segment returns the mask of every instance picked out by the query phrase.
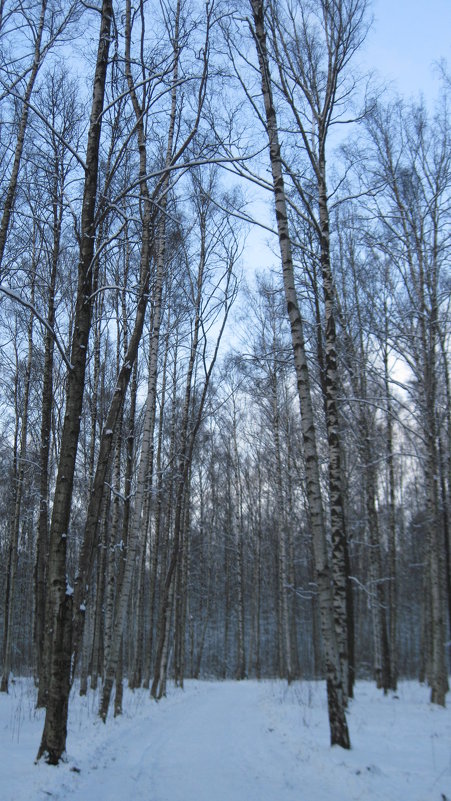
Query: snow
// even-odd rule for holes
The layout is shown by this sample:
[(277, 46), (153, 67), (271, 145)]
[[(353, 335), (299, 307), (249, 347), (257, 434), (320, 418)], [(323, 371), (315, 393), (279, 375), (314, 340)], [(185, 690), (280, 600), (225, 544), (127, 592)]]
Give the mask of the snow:
[(70, 709), (67, 762), (56, 767), (33, 763), (39, 745), (44, 713), (34, 709), (35, 693), (30, 680), (15, 680), (9, 695), (0, 694), (0, 794), (2, 801), (147, 801), (327, 801), (451, 801), (451, 712), (428, 703), (428, 689), (413, 682), (403, 682), (396, 696), (384, 696), (369, 683), (359, 682), (348, 715), (353, 750), (330, 748), (324, 683), (300, 682), (288, 687), (282, 681), (186, 682), (184, 691), (169, 686), (168, 697), (156, 705), (144, 690), (124, 692), (124, 716), (101, 723), (97, 717), (98, 694), (82, 698), (73, 693)]

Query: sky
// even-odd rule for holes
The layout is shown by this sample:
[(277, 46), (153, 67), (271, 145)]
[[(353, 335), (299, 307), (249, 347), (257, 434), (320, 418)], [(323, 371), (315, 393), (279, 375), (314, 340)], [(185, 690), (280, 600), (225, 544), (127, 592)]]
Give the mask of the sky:
[(437, 95), (439, 81), (432, 64), (445, 57), (451, 70), (451, 0), (373, 0), (372, 5), (374, 21), (364, 48), (363, 57), (367, 67), (377, 69), (380, 77), (390, 82), (403, 96), (417, 98), (421, 92), (427, 102)]
[[(376, 71), (379, 81), (408, 100), (418, 100), (421, 94), (431, 111), (440, 89), (440, 80), (434, 64), (442, 59), (446, 59), (451, 74), (451, 0), (372, 0), (370, 6), (373, 22), (367, 37), (358, 55), (359, 68), (365, 71)], [(278, 252), (276, 239), (261, 229), (255, 229), (248, 234), (245, 252), (247, 257), (254, 265), (257, 270), (274, 264), (278, 259), (272, 252)], [(265, 220), (268, 225), (274, 225), (267, 203), (269, 198), (265, 193), (253, 210), (254, 216)], [(252, 278), (247, 269), (247, 279)]]

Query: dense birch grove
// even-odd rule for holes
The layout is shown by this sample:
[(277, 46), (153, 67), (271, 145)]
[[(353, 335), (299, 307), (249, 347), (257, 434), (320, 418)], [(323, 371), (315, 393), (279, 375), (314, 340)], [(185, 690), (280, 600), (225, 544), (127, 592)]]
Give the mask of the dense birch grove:
[(451, 211), (450, 82), (444, 65), (440, 95), (434, 107), (382, 91), (375, 76), (359, 75), (356, 54), (363, 50), (372, 15), (368, 0), (191, 0), (104, 0), (98, 5), (57, 0), (0, 3), (0, 462), (0, 618), (2, 693), (17, 674), (35, 677), (37, 705), (47, 711), (38, 757), (56, 765), (65, 753), (69, 692), (101, 688), (99, 717), (122, 713), (122, 685), (148, 688), (151, 699), (164, 697), (168, 680), (182, 687), (186, 677), (326, 679), (331, 743), (351, 747), (345, 715), (356, 677), (373, 679), (382, 692), (395, 691), (399, 677), (416, 677), (430, 686), (432, 702), (445, 706), (450, 662), (451, 586), (450, 490), (451, 486), (450, 303)]

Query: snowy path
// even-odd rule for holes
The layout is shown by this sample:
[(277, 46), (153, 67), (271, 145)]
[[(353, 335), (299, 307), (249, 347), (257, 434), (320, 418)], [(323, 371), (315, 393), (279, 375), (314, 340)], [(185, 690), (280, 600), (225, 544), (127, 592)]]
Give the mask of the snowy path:
[(168, 698), (155, 705), (145, 691), (125, 692), (123, 717), (101, 724), (96, 715), (98, 699), (73, 697), (69, 725), (67, 763), (55, 768), (33, 764), (42, 728), (42, 712), (35, 713), (32, 684), (19, 681), (10, 696), (0, 696), (0, 801), (436, 801), (451, 800), (451, 711), (430, 706), (427, 689), (409, 681), (402, 685), (397, 697), (383, 697), (371, 684), (359, 683), (356, 700), (351, 705), (349, 718), (353, 750), (330, 749), (324, 684), (304, 682), (288, 688), (281, 682), (188, 682), (184, 692), (170, 688)]
[(140, 758), (140, 769), (145, 780), (149, 777), (151, 793), (146, 797), (158, 801), (232, 801), (260, 801), (267, 798), (299, 798), (292, 778), (293, 764), (281, 741), (275, 740), (263, 707), (263, 694), (256, 685), (251, 697), (246, 685), (227, 683), (219, 693), (216, 685), (206, 685), (206, 691), (186, 699), (183, 719), (178, 721), (176, 727), (170, 715), (163, 723), (162, 737), (157, 746), (153, 744)]
[(206, 683), (196, 692), (180, 693), (157, 706), (149, 702), (148, 717), (135, 722), (109, 740), (107, 753), (100, 746), (92, 758), (89, 772), (82, 771), (76, 778), (77, 790), (72, 797), (76, 801), (90, 800), (97, 780), (96, 771), (101, 771), (102, 798), (112, 801), (211, 801), (295, 801), (299, 800), (299, 787), (293, 781), (293, 756), (282, 739), (275, 738), (264, 708), (264, 685), (253, 684), (251, 694), (249, 685), (228, 682), (221, 685)]

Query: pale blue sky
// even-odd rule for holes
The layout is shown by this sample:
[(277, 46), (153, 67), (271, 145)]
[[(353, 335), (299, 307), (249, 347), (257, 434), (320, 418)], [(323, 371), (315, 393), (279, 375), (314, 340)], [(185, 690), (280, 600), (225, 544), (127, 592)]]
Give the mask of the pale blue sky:
[(451, 70), (451, 0), (373, 0), (372, 7), (374, 22), (363, 49), (362, 56), (367, 67), (377, 69), (381, 77), (393, 82), (394, 87), (403, 95), (416, 97), (422, 92), (426, 100), (437, 93), (438, 79), (434, 74), (432, 64), (442, 58), (446, 59)]
[[(428, 107), (432, 110), (440, 85), (439, 77), (432, 64), (445, 57), (451, 74), (451, 0), (372, 0), (370, 10), (375, 18), (367, 38), (355, 60), (365, 70), (377, 70), (380, 80), (391, 84), (392, 88), (406, 99), (418, 99), (421, 92)], [(269, 246), (277, 253), (277, 240), (260, 229), (254, 229), (249, 232), (245, 250), (245, 261), (257, 268), (274, 264), (277, 260)], [(267, 194), (263, 194), (258, 203), (256, 194), (256, 204), (253, 208), (254, 216), (264, 220), (268, 225), (274, 225)], [(251, 282), (249, 269), (246, 275)]]

